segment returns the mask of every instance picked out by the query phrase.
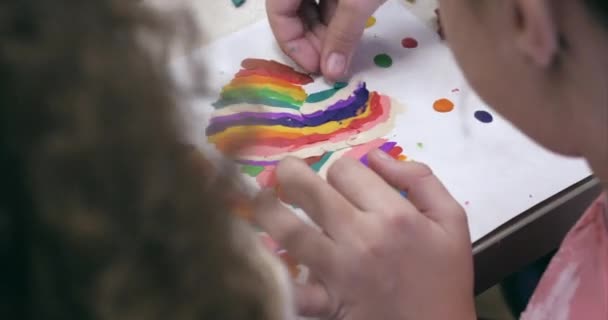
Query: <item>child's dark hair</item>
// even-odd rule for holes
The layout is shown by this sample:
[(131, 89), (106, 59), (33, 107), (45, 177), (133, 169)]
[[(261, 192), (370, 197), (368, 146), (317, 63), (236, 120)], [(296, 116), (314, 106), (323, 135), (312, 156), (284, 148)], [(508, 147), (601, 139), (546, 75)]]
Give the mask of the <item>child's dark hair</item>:
[(587, 3), (590, 8), (594, 14), (596, 14), (599, 19), (608, 27), (608, 1), (604, 0), (586, 0)]
[(179, 143), (172, 85), (166, 71), (166, 62), (151, 53), (154, 45), (146, 35), (153, 34), (162, 41), (170, 39), (169, 26), (143, 8), (140, 1), (120, 0), (79, 1), (69, 0), (7, 0), (0, 4), (0, 319), (266, 319), (264, 278), (231, 244), (229, 208), (221, 199), (232, 190), (231, 177), (200, 163), (189, 149)]

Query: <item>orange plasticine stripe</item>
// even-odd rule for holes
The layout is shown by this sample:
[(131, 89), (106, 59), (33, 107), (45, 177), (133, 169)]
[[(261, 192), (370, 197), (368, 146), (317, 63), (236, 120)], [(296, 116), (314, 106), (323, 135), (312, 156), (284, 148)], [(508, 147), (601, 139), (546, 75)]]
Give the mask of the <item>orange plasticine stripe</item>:
[[(340, 128), (328, 134), (312, 134), (306, 135), (295, 132), (291, 133), (273, 130), (269, 126), (268, 130), (264, 129), (252, 130), (251, 134), (255, 137), (256, 145), (264, 145), (276, 147), (286, 147), (293, 146), (294, 148), (315, 143), (329, 140), (333, 137), (346, 132), (356, 131), (364, 125), (375, 120), (382, 115), (381, 96), (374, 92), (370, 98), (369, 106), (370, 110), (369, 116), (364, 118), (353, 119), (347, 127)], [(223, 135), (212, 140), (221, 151), (232, 139), (232, 135)]]

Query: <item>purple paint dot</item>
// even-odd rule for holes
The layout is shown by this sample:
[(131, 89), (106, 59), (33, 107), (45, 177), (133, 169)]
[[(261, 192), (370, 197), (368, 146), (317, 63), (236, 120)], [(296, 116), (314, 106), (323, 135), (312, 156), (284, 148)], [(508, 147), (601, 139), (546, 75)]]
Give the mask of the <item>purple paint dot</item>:
[(481, 111), (476, 111), (474, 115), (477, 120), (483, 123), (490, 123), (494, 121), (493, 117), (490, 113), (486, 111), (480, 110)]

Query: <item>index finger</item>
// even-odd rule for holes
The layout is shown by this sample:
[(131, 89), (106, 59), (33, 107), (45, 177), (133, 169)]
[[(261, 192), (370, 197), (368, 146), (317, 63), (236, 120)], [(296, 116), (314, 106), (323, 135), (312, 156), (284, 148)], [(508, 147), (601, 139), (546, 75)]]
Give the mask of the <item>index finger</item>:
[(334, 244), (325, 235), (303, 222), (288, 209), (275, 197), (267, 192), (262, 192), (256, 198), (254, 202), (255, 208), (254, 218), (257, 224), (299, 261), (321, 273), (329, 272), (327, 261), (330, 261), (334, 251)]
[(281, 162), (277, 168), (277, 176), (281, 189), (281, 196), (289, 203), (297, 206), (304, 210), (309, 217), (333, 239), (345, 236), (348, 232), (348, 226), (350, 222), (354, 220), (358, 211), (354, 206), (337, 191), (314, 172), (302, 161), (292, 158), (287, 158)]
[(428, 166), (419, 163), (409, 162), (410, 163), (396, 161), (383, 155), (383, 151), (374, 151), (368, 155), (370, 167), (387, 182), (393, 186), (408, 193), (408, 198), (420, 212), (435, 222), (438, 222), (455, 215), (446, 213), (462, 212), (462, 208)]
[(316, 2), (308, 0), (267, 0), (266, 7), (269, 22), (274, 35), (282, 51), (308, 72), (318, 72), (320, 68), (320, 40), (317, 35), (312, 29), (318, 26), (321, 27), (320, 18), (313, 15), (318, 14)]

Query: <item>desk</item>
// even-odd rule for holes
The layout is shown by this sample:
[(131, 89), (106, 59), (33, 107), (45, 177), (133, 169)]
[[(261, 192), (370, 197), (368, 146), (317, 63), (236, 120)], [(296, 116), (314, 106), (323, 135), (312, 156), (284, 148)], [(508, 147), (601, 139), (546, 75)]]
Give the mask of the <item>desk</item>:
[(521, 214), (511, 221), (501, 226), (473, 244), (473, 249), (475, 261), (475, 293), (479, 294), (496, 284), (512, 273), (557, 249), (566, 234), (588, 207), (602, 192), (602, 186), (594, 177), (589, 177), (544, 201), (538, 205)]
[[(476, 292), (479, 293), (499, 282), (505, 277), (557, 248), (564, 236), (588, 206), (601, 193), (601, 188), (597, 180), (588, 177), (524, 212), (473, 243), (473, 249), (475, 260)], [(170, 5), (190, 4), (206, 35), (205, 41), (212, 41), (255, 22), (265, 18), (264, 0), (250, 0), (241, 8), (235, 9), (229, 0), (214, 0), (210, 3), (206, 0), (173, 0)], [(436, 6), (435, 1), (420, 1), (412, 9), (415, 15), (430, 24), (434, 16), (433, 12)], [(169, 0), (150, 0), (161, 6), (166, 5)]]

